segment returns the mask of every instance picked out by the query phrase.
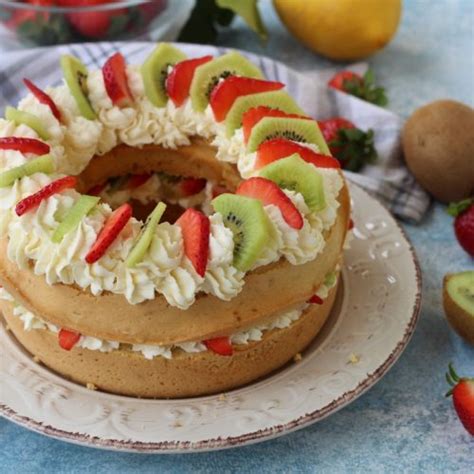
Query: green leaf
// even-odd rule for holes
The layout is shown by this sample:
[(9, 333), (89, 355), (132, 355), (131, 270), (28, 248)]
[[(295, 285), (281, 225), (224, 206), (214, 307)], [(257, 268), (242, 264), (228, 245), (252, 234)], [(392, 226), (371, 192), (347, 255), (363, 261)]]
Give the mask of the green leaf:
[(265, 26), (262, 20), (257, 4), (257, 0), (216, 0), (217, 6), (231, 10), (242, 17), (249, 27), (259, 35), (262, 40), (266, 41), (268, 37), (268, 34)]
[(364, 75), (362, 79), (358, 78), (343, 80), (343, 89), (350, 94), (380, 106), (384, 106), (388, 104), (388, 99), (383, 88), (375, 86), (375, 76), (373, 71), (369, 68)]
[(116, 37), (125, 31), (128, 25), (129, 19), (129, 15), (119, 15), (111, 17), (110, 24), (107, 31), (107, 37), (112, 38)]
[(454, 217), (455, 217), (462, 213), (470, 207), (474, 202), (474, 198), (468, 198), (463, 200), (456, 203), (450, 203), (447, 209), (447, 213)]

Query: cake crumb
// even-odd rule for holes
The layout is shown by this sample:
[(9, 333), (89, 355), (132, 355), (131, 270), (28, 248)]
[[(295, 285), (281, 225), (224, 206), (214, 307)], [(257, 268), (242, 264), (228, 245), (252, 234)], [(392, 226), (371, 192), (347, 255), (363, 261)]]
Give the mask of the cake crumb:
[(173, 427), (178, 428), (183, 426), (181, 422), (180, 421), (176, 421), (173, 425)]
[(226, 401), (227, 398), (225, 394), (221, 394), (218, 396), (218, 400), (222, 402), (225, 401)]
[(39, 363), (41, 362), (40, 358), (36, 355), (34, 355), (33, 358), (34, 362)]
[(301, 353), (297, 353), (296, 355), (295, 353), (294, 359), (293, 357), (294, 362), (298, 362), (302, 360), (302, 356)]
[(89, 382), (86, 384), (86, 388), (90, 390), (94, 390), (93, 391), (97, 390), (97, 386), (94, 384)]
[(360, 361), (360, 357), (353, 353), (351, 353), (348, 360), (348, 363), (352, 364), (356, 364)]

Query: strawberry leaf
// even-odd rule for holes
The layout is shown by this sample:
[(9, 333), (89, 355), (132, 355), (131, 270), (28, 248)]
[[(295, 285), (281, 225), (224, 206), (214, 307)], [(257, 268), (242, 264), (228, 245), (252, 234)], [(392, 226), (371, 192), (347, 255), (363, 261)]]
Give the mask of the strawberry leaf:
[(450, 203), (447, 209), (447, 213), (454, 217), (455, 217), (467, 210), (474, 202), (474, 198), (468, 198), (456, 203)]
[(374, 72), (370, 69), (368, 69), (361, 80), (359, 78), (347, 79), (343, 80), (343, 87), (346, 92), (357, 97), (380, 106), (384, 106), (388, 104), (388, 99), (383, 88), (376, 86)]
[(366, 132), (356, 128), (344, 129), (344, 128), (337, 131), (337, 139), (333, 140), (328, 143), (333, 155), (341, 161), (341, 165), (344, 169), (355, 172), (359, 171), (366, 163), (372, 163), (376, 161), (378, 157), (374, 144), (374, 133), (371, 129)]

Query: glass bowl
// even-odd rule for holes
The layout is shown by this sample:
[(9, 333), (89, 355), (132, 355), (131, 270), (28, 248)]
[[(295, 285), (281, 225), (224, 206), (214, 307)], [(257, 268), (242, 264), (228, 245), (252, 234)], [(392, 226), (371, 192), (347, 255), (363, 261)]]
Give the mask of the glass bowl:
[[(159, 26), (162, 30), (164, 23), (170, 23), (176, 15), (170, 15), (172, 9), (178, 7), (178, 2), (170, 0), (130, 0), (126, 1), (74, 0), (28, 0), (22, 1), (0, 0), (0, 49), (7, 50), (23, 46), (43, 46), (88, 41), (124, 40), (129, 39), (155, 39), (149, 34)], [(181, 6), (190, 2), (184, 1)]]

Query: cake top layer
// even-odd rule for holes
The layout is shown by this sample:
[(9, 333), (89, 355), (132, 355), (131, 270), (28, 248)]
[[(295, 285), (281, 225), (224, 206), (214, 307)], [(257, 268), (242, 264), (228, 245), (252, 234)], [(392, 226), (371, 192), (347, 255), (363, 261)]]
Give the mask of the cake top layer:
[[(170, 305), (186, 310), (193, 303), (197, 293), (204, 292), (225, 300), (235, 297), (245, 284), (245, 273), (283, 258), (296, 266), (315, 259), (325, 246), (325, 234), (335, 222), (343, 179), (322, 138), (316, 121), (307, 117), (283, 90), (284, 84), (263, 80), (260, 70), (237, 53), (229, 53), (215, 59), (209, 57), (186, 59), (180, 51), (170, 45), (160, 44), (141, 67), (127, 65), (119, 52), (111, 57), (100, 71), (88, 71), (75, 57), (65, 57), (61, 59), (66, 84), (42, 91), (27, 81), (30, 92), (18, 105), (18, 109), (8, 108), (5, 119), (0, 120), (0, 235), (8, 237), (8, 258), (22, 268), (31, 268), (50, 284), (76, 285), (97, 295), (105, 291), (124, 295), (132, 305), (162, 294)], [(121, 144), (139, 148), (150, 144), (173, 150), (192, 145), (193, 137), (203, 137), (215, 150), (216, 160), (235, 166), (242, 182), (235, 193), (225, 193), (211, 200), (212, 188), (207, 184), (207, 213), (188, 208), (174, 224), (159, 221), (165, 205), (160, 202), (145, 224), (132, 216), (131, 207), (126, 203), (114, 209), (100, 197), (81, 194), (75, 190), (77, 179), (88, 167), (95, 156), (106, 154)], [(155, 190), (167, 187), (160, 175), (153, 175)], [(151, 185), (134, 177), (137, 188)]]

